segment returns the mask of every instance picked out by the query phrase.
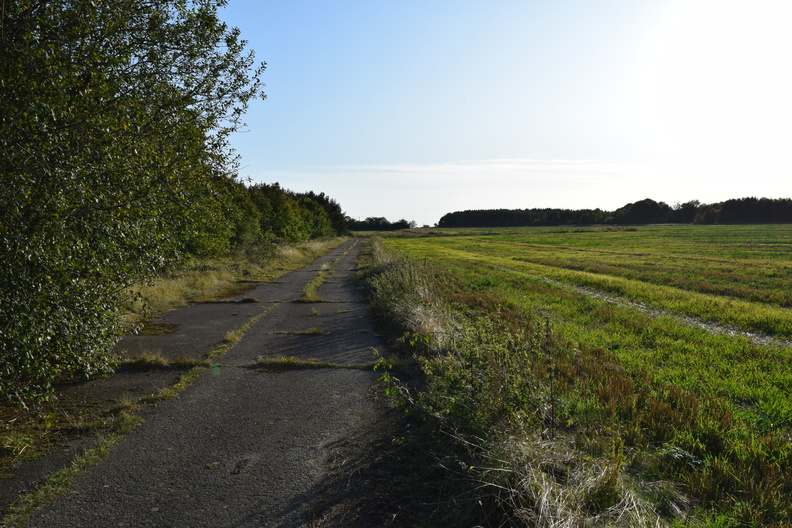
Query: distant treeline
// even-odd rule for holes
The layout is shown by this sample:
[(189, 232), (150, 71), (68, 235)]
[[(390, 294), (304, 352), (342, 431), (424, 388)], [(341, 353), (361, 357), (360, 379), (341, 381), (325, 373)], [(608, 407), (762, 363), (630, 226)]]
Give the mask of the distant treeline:
[(234, 233), (231, 243), (231, 247), (280, 241), (293, 243), (321, 237), (347, 234), (347, 218), (338, 203), (323, 193), (298, 193), (281, 188), (278, 183), (247, 186), (239, 182), (226, 180), (226, 184), (234, 187), (231, 207), (234, 226)]
[(403, 219), (392, 223), (383, 217), (369, 217), (364, 220), (355, 220), (347, 217), (347, 227), (353, 231), (388, 231), (412, 228), (416, 227), (416, 223), (414, 222)]
[(448, 213), (442, 217), (438, 223), (438, 227), (503, 227), (569, 225), (614, 224), (618, 225), (671, 223), (690, 224), (743, 224), (766, 223), (792, 223), (792, 199), (775, 199), (748, 197), (711, 204), (703, 204), (696, 200), (671, 206), (665, 203), (647, 199), (628, 204), (614, 211), (606, 211), (599, 209), (572, 210), (568, 209), (522, 209), (470, 210)]

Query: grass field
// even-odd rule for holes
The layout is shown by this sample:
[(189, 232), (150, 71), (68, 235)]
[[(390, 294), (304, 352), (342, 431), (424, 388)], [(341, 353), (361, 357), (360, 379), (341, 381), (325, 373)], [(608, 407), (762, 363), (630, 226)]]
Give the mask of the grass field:
[[(526, 445), (539, 445), (552, 436), (556, 453), (568, 449), (573, 459), (596, 461), (610, 480), (591, 481), (575, 514), (567, 512), (568, 525), (629, 525), (784, 526), (792, 524), (792, 346), (792, 226), (652, 226), (622, 229), (596, 228), (542, 228), (467, 230), (418, 230), (382, 240), (388, 249), (409, 257), (411, 265), (424, 268), (413, 275), (433, 278), (435, 296), (443, 298), (442, 316), (405, 318), (416, 342), (437, 343), (421, 360), (430, 387), (423, 397), (430, 414), (460, 417), (476, 438), (486, 438), (479, 450), (498, 460), (519, 460), (523, 470), (498, 471), (512, 476), (510, 483), (490, 482), (491, 489), (512, 490), (497, 502), (515, 526), (522, 513), (549, 507), (527, 497), (549, 477), (561, 472), (569, 485), (572, 462), (554, 464), (526, 464)], [(609, 521), (606, 513), (629, 503), (646, 521)], [(438, 301), (423, 295), (411, 304), (425, 304), (424, 312), (437, 311)], [(526, 466), (541, 468), (526, 477)], [(388, 289), (375, 281), (374, 290)]]

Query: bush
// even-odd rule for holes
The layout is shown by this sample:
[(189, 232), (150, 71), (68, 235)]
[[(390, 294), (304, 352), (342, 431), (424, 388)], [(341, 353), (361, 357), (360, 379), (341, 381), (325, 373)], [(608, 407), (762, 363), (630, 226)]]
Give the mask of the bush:
[(248, 101), (259, 94), (259, 69), (251, 72), (252, 54), (246, 53), (238, 32), (218, 20), (216, 0), (196, 0), (75, 2), (68, 0), (3, 3), (0, 37), (0, 153), (0, 259), (0, 394), (20, 403), (45, 396), (50, 384), (60, 375), (94, 375), (110, 368), (109, 350), (121, 331), (117, 309), (128, 285), (157, 273), (186, 252), (208, 254), (226, 251), (233, 229), (223, 210), (224, 191), (218, 180), (231, 178), (236, 164), (225, 139), (236, 127)]

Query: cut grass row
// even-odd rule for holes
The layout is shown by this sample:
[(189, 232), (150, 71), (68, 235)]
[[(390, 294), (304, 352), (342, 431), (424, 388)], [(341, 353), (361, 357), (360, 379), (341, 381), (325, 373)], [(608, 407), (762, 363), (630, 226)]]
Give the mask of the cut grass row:
[(471, 248), (475, 251), (485, 251), (488, 255), (512, 258), (549, 266), (610, 275), (682, 288), (695, 291), (784, 306), (792, 306), (792, 294), (788, 287), (792, 272), (792, 230), (787, 226), (677, 226), (673, 227), (644, 227), (630, 231), (523, 229), (485, 235), (472, 230), (451, 238), (437, 237), (437, 244), (462, 249)]
[(464, 244), (452, 244), (459, 239), (446, 240), (440, 245), (437, 238), (428, 239), (389, 239), (388, 244), (395, 249), (404, 250), (416, 258), (427, 258), (450, 262), (460, 261), (473, 263), (487, 270), (481, 273), (482, 278), (493, 275), (501, 269), (515, 276), (510, 282), (517, 280), (541, 282), (543, 278), (594, 289), (617, 295), (629, 300), (650, 305), (659, 309), (682, 315), (784, 338), (792, 338), (792, 311), (781, 307), (715, 295), (704, 294), (686, 289), (612, 275), (582, 271), (536, 263), (529, 261), (519, 253), (519, 248), (514, 249), (509, 257), (492, 251), (491, 244), (468, 242)]

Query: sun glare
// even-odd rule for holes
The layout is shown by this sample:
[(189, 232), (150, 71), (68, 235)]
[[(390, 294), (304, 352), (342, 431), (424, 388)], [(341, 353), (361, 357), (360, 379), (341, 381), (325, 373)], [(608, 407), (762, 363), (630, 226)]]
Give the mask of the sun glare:
[(745, 170), (780, 171), (788, 174), (787, 150), (792, 143), (792, 56), (792, 3), (787, 0), (700, 0), (680, 3), (669, 18), (658, 42), (651, 81), (654, 101), (656, 137), (664, 146), (667, 154), (681, 162), (696, 165), (695, 170), (719, 170), (727, 178), (745, 176)]

